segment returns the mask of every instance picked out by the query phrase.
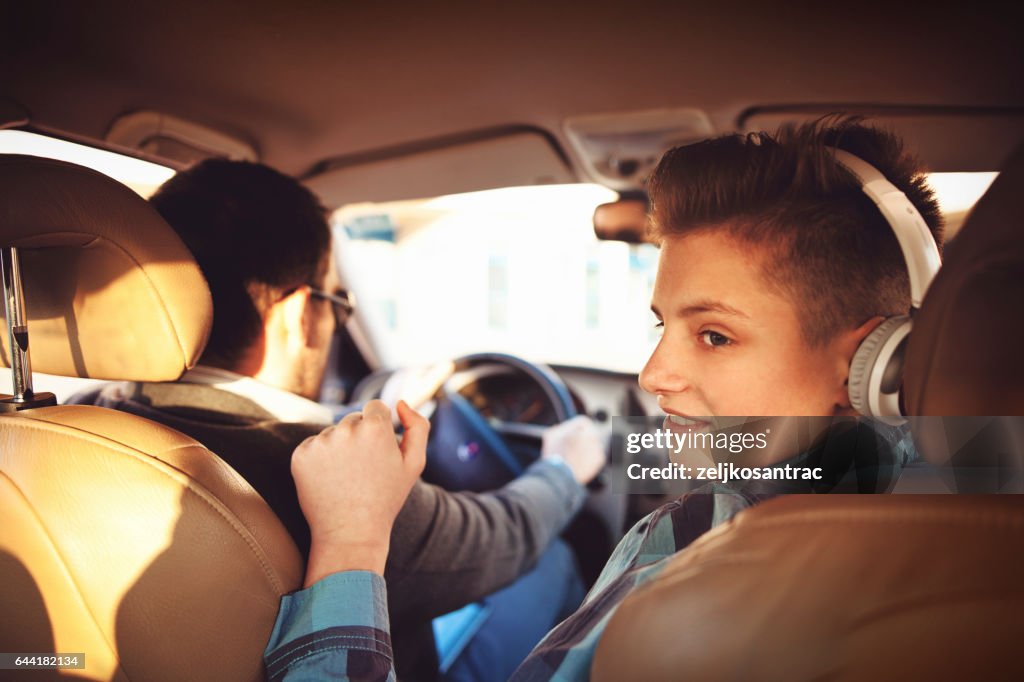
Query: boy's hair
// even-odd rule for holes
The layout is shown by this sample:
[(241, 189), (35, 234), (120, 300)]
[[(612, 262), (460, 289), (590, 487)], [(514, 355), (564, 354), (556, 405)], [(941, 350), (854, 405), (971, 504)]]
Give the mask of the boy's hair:
[(203, 362), (229, 368), (235, 367), (245, 351), (259, 338), (267, 309), (286, 292), (303, 285), (320, 287), (329, 267), (330, 232), (325, 211), (316, 196), (296, 180), (262, 164), (209, 158), (169, 179), (149, 201), (180, 236), (197, 261), (210, 287), (214, 308), (214, 319), (210, 338), (203, 355)]
[(894, 232), (873, 202), (863, 192), (857, 179), (834, 159), (829, 147), (844, 149), (872, 165), (909, 198), (924, 219), (942, 250), (944, 220), (918, 160), (904, 151), (901, 141), (893, 135), (862, 124), (858, 117), (829, 116), (797, 127), (785, 125), (774, 136), (766, 133), (734, 134), (673, 149), (664, 155), (649, 181), (653, 237), (660, 239), (705, 230), (723, 230), (740, 241), (761, 248), (765, 280), (796, 303), (805, 340), (812, 346), (821, 346), (842, 330), (855, 328), (872, 317), (905, 314), (910, 308), (909, 276)]

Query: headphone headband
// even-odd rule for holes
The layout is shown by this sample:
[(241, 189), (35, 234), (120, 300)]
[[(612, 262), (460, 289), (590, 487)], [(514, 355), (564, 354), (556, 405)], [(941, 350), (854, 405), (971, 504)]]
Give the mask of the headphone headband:
[(889, 181), (877, 169), (858, 157), (844, 150), (833, 149), (836, 161), (847, 169), (858, 179), (864, 192), (876, 205), (896, 235), (908, 270), (910, 284), (912, 309), (919, 309), (929, 285), (939, 269), (941, 262), (938, 247), (926, 223), (916, 208), (906, 195)]
[(897, 424), (903, 421), (900, 397), (902, 386), (903, 348), (913, 326), (912, 315), (921, 305), (929, 285), (939, 269), (941, 263), (937, 245), (925, 221), (909, 199), (873, 166), (849, 152), (833, 148), (836, 162), (850, 171), (859, 182), (863, 191), (875, 204), (896, 236), (908, 271), (911, 293), (911, 308), (908, 315), (888, 318), (876, 327), (860, 344), (851, 361), (848, 388), (851, 405), (861, 414), (872, 415), (888, 423)]

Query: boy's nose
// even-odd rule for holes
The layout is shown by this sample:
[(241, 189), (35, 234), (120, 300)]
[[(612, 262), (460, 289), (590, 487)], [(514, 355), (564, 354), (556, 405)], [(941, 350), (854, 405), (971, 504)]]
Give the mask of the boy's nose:
[(677, 354), (670, 353), (663, 337), (639, 375), (639, 385), (646, 392), (653, 394), (674, 393), (683, 391), (687, 387), (687, 382), (681, 371), (681, 357)]

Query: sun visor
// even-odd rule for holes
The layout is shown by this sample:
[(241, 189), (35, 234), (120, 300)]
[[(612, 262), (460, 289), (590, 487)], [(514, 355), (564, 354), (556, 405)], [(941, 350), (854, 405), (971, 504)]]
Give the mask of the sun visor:
[(570, 183), (578, 181), (566, 157), (555, 141), (543, 131), (524, 128), (510, 131), (484, 133), (456, 139), (437, 140), (331, 160), (304, 179), (304, 183), (330, 207), (368, 201), (375, 202), (432, 197), (504, 187)]
[[(179, 237), (149, 204), (123, 185), (91, 169), (51, 159), (17, 155), (0, 155), (0, 247), (18, 246), (28, 321), (30, 357), (33, 371), (66, 376), (118, 380), (174, 380), (197, 362), (206, 342), (212, 322), (212, 300), (202, 272)], [(5, 307), (0, 304), (0, 366), (10, 366), (10, 352)]]
[(206, 158), (224, 158), (257, 162), (260, 156), (252, 144), (207, 126), (156, 111), (138, 111), (116, 118), (105, 136), (106, 141), (114, 145), (138, 150), (150, 156), (183, 165), (194, 163)]

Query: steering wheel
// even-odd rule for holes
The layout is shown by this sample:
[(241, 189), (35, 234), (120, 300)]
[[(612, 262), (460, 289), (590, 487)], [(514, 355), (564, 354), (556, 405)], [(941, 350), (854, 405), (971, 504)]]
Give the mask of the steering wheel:
[[(467, 490), (479, 492), (499, 488), (523, 473), (527, 467), (540, 457), (541, 437), (547, 426), (485, 418), (464, 396), (446, 384), (436, 394), (436, 408), (431, 418), (431, 430), (427, 447), (427, 462), (422, 478), (451, 491)], [(515, 356), (499, 353), (479, 353), (464, 356), (454, 360), (456, 375), (487, 365), (501, 365), (525, 377), (538, 387), (559, 423), (578, 415), (568, 388), (562, 379), (548, 366), (530, 362)]]
[[(543, 395), (543, 408), (549, 408), (547, 422), (558, 423), (576, 416), (577, 410), (571, 394), (563, 380), (549, 367), (503, 353), (478, 353), (454, 359), (455, 374), (434, 396), (436, 408), (431, 417), (431, 430), (423, 479), (450, 491), (482, 492), (499, 489), (517, 477), (541, 456), (542, 435), (550, 425), (487, 418), (458, 390), (487, 376), (486, 366), (496, 366), (525, 378)], [(561, 535), (573, 547), (587, 582), (595, 580), (622, 533), (627, 510), (627, 496), (610, 494), (606, 473), (602, 472), (587, 486), (589, 494), (582, 511)], [(390, 373), (378, 373), (366, 378), (353, 391), (353, 401), (366, 400), (379, 395)]]

